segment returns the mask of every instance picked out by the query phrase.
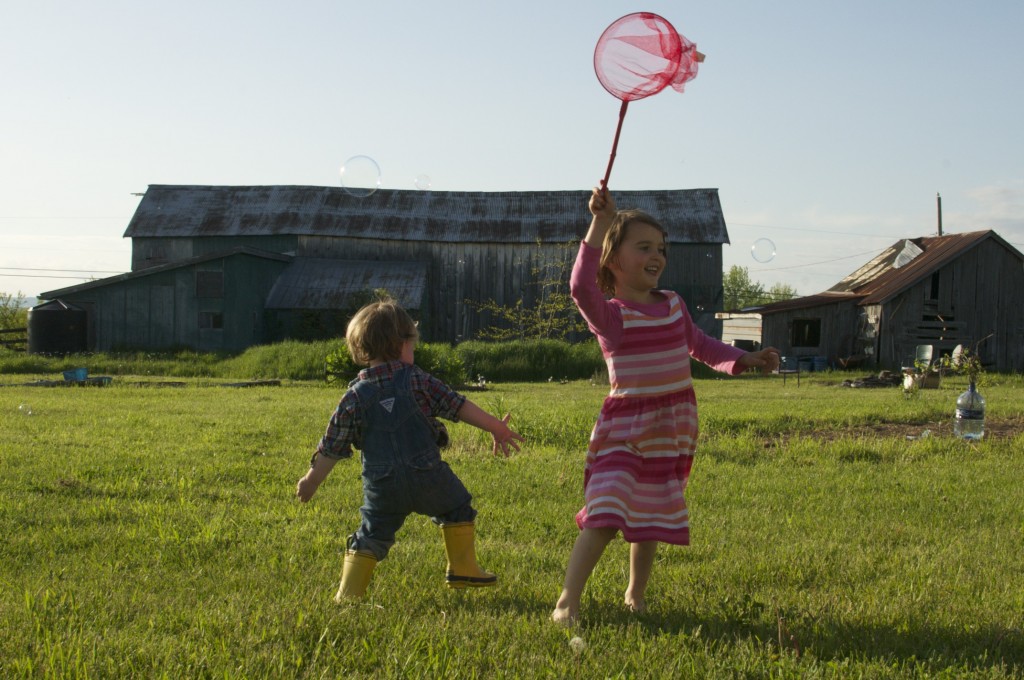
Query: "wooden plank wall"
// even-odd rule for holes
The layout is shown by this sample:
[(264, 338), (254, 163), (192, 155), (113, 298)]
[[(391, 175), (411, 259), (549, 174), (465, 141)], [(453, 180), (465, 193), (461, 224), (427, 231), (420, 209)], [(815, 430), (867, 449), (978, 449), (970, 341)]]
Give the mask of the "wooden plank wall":
[[(488, 314), (478, 312), (473, 305), (493, 300), (500, 306), (512, 306), (521, 300), (526, 307), (537, 305), (539, 294), (537, 280), (560, 272), (567, 291), (569, 275), (579, 247), (579, 243), (513, 244), (489, 243), (446, 243), (411, 241), (387, 241), (308, 236), (300, 238), (298, 256), (360, 260), (427, 261), (427, 297), (421, 310), (421, 334), (425, 340), (447, 342), (473, 339), (479, 330), (496, 322)], [(689, 291), (700, 300), (687, 299), (692, 313), (707, 333), (715, 330), (714, 306), (721, 303), (721, 247), (717, 244), (688, 245), (676, 244), (670, 249), (669, 263), (661, 279), (662, 286), (680, 291), (686, 298)]]
[[(994, 240), (986, 240), (938, 271), (936, 287), (929, 277), (908, 289), (884, 306), (879, 348), (879, 366), (896, 367), (920, 344), (931, 344), (936, 355), (949, 354), (956, 345), (973, 346), (984, 338), (978, 349), (983, 362), (994, 371), (1024, 371), (1024, 268), (1016, 257)], [(938, 297), (932, 295), (937, 287)]]
[[(860, 310), (851, 302), (839, 303), (766, 315), (763, 320), (763, 346), (775, 346), (786, 356), (808, 357), (823, 356), (832, 364), (838, 358), (845, 358), (852, 355)], [(820, 343), (813, 347), (792, 347), (792, 330), (794, 322), (800, 320), (820, 320)]]

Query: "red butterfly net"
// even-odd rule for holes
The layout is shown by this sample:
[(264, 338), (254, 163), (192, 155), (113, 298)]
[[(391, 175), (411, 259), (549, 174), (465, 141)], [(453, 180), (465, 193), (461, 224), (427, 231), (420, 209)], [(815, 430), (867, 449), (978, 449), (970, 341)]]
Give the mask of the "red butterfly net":
[(601, 188), (606, 188), (615, 156), (622, 124), (629, 102), (656, 94), (669, 86), (682, 93), (685, 84), (697, 75), (698, 65), (704, 58), (694, 44), (678, 33), (666, 19), (653, 13), (640, 12), (627, 15), (613, 22), (599, 38), (594, 55), (594, 68), (599, 81), (606, 90), (622, 102), (610, 159)]

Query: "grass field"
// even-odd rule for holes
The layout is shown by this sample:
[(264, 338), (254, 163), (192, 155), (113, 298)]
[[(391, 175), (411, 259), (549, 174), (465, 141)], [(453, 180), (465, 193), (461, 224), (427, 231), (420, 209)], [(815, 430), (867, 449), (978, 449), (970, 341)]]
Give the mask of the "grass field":
[(698, 381), (702, 434), (689, 489), (693, 545), (660, 549), (644, 615), (631, 615), (620, 605), (628, 571), (626, 543), (614, 541), (587, 586), (581, 624), (571, 632), (548, 622), (576, 531), (572, 519), (581, 502), (583, 450), (605, 389), (585, 382), (494, 385), (468, 396), (493, 412), (508, 410), (529, 444), (512, 459), (492, 458), (483, 435), (462, 424), (451, 427), (454, 442), (446, 457), (476, 498), (479, 561), (500, 576), (499, 587), (471, 592), (445, 590), (442, 536), (425, 518), (410, 517), (389, 557), (377, 567), (366, 602), (342, 607), (333, 602), (345, 536), (356, 528), (361, 497), (358, 461), (341, 462), (308, 506), (294, 500), (294, 488), (341, 392), (313, 382), (240, 389), (194, 380), (175, 388), (121, 376), (105, 388), (24, 387), (33, 376), (0, 376), (0, 395), (0, 677), (668, 677), (964, 677), (1009, 678), (1024, 675), (1024, 501), (1024, 380), (991, 375), (985, 387), (991, 436), (973, 445), (952, 438), (950, 420), (961, 385), (953, 378), (908, 400), (898, 388), (852, 389), (834, 385), (844, 376), (825, 374), (796, 386), (772, 377)]

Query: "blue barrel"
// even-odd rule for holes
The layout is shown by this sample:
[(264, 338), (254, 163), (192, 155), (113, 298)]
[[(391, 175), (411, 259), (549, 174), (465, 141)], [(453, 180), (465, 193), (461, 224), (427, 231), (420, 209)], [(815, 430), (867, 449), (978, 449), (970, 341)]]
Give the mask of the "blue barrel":
[(820, 372), (824, 371), (828, 369), (828, 364), (827, 357), (821, 356), (817, 356), (813, 358), (813, 370), (816, 372)]

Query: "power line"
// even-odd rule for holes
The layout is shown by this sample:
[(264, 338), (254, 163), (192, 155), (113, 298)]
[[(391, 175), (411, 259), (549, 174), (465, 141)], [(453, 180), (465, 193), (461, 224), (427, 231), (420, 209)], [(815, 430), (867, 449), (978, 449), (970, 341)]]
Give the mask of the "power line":
[(25, 278), (61, 279), (89, 280), (93, 277), (85, 276), (58, 276), (48, 275), (26, 274), (10, 274), (0, 273), (0, 277)]
[(0, 216), (0, 220), (115, 220), (131, 220), (121, 216)]
[(870, 234), (862, 232), (851, 232), (835, 231), (813, 228), (786, 227), (769, 225), (762, 225), (727, 221), (728, 226), (738, 226), (753, 227), (763, 229), (811, 232), (816, 233), (842, 235), (861, 236), (892, 239), (892, 234)]
[[(813, 228), (786, 227), (769, 225), (762, 225), (727, 221), (728, 226), (735, 226), (752, 227), (761, 229), (810, 232), (815, 233), (841, 235), (863, 237), (894, 239), (891, 233), (883, 235), (860, 232), (855, 232), (835, 231)], [(1006, 241), (1012, 245), (1024, 247), (1024, 243)], [(958, 232), (947, 232), (947, 236), (950, 233), (956, 233)]]
[(764, 269), (760, 269), (752, 270), (757, 272), (776, 271), (787, 270), (813, 266), (824, 264), (828, 264), (842, 260), (860, 257), (870, 254), (878, 254), (878, 250), (873, 250), (869, 251), (866, 251), (828, 260), (810, 263), (801, 264), (789, 266)]
[(0, 266), (0, 270), (32, 271), (35, 272), (54, 272), (67, 273), (74, 272), (97, 273), (105, 273), (116, 274), (125, 273), (122, 271), (98, 270), (70, 269), (56, 269), (34, 268)]

